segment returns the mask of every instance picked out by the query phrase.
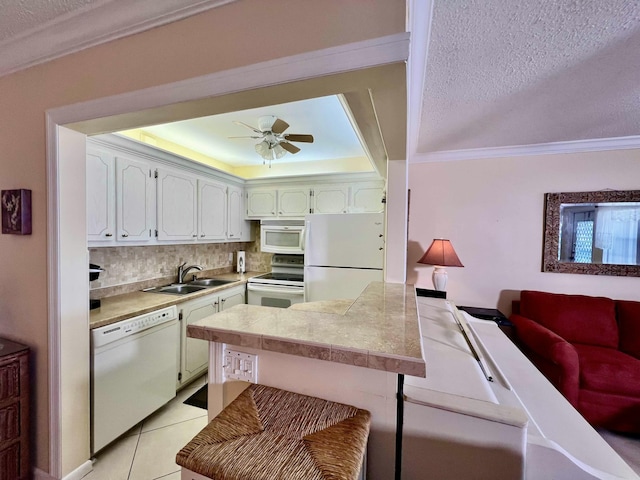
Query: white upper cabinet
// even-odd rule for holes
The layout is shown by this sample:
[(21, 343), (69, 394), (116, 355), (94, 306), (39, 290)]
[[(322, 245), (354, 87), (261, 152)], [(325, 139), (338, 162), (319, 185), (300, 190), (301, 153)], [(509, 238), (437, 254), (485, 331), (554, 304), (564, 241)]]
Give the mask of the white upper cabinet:
[(228, 223), (227, 238), (231, 240), (239, 240), (245, 238), (247, 232), (243, 231), (247, 228), (244, 218), (244, 197), (242, 188), (234, 186), (228, 186)]
[(115, 169), (113, 155), (103, 150), (87, 147), (86, 177), (87, 187), (87, 238), (89, 242), (109, 242), (113, 241), (116, 229), (115, 214)]
[(199, 240), (226, 240), (227, 236), (227, 186), (222, 183), (209, 180), (198, 179), (198, 218)]
[(353, 213), (368, 212), (382, 212), (384, 209), (384, 186), (377, 182), (359, 182), (351, 184), (350, 188), (351, 192), (350, 197), (350, 203), (349, 212)]
[(278, 217), (303, 217), (310, 213), (310, 188), (307, 186), (299, 186), (301, 187), (281, 188), (277, 189), (278, 201)]
[(145, 161), (117, 155), (115, 160), (116, 166), (116, 240), (123, 242), (128, 241), (132, 242), (149, 241), (154, 237), (155, 223), (155, 181), (150, 163)]
[(349, 206), (349, 189), (347, 185), (335, 184), (337, 185), (321, 185), (313, 187), (312, 206), (313, 213), (321, 214), (328, 213), (347, 213)]
[(284, 218), (303, 218), (308, 214), (337, 213), (380, 212), (384, 210), (384, 180), (368, 180), (366, 181), (352, 181), (348, 183), (321, 183), (293, 186), (285, 184), (257, 187), (247, 189), (247, 219)]
[(157, 206), (158, 240), (180, 241), (189, 240), (196, 240), (198, 236), (197, 213), (197, 179), (193, 176), (173, 169), (157, 168)]
[(273, 188), (265, 189), (262, 188), (258, 189), (252, 189), (247, 192), (247, 218), (258, 218), (273, 217), (277, 215), (277, 189)]

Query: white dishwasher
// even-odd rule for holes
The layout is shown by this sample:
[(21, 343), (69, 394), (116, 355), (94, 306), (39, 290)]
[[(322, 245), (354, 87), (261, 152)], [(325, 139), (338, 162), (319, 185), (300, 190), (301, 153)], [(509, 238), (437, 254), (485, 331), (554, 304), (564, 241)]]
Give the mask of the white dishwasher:
[(177, 349), (179, 340), (177, 307), (173, 306), (91, 330), (91, 422), (92, 442), (91, 449), (94, 454), (176, 396)]

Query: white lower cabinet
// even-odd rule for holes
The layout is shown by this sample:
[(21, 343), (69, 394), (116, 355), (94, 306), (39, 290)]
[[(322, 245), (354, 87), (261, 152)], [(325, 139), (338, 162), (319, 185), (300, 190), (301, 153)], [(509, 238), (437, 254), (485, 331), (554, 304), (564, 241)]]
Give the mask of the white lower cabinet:
[(187, 337), (187, 328), (190, 324), (238, 304), (246, 304), (246, 285), (242, 285), (213, 293), (209, 295), (185, 302), (178, 305), (180, 324), (180, 356), (178, 364), (177, 381), (176, 388), (180, 388), (202, 374), (207, 370), (208, 358), (208, 341)]

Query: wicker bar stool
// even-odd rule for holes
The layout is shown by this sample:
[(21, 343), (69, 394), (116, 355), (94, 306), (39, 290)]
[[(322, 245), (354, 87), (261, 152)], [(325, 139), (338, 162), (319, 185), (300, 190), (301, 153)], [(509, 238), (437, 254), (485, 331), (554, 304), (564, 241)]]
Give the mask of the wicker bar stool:
[(252, 384), (220, 413), (177, 454), (176, 461), (183, 468), (182, 479), (245, 480), (357, 480), (367, 443), (370, 421), (370, 412), (351, 406), (261, 385)]

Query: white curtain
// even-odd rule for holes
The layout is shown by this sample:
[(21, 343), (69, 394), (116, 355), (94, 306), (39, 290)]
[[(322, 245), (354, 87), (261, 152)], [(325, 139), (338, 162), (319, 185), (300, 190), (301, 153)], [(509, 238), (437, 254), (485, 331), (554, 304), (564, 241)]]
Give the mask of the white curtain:
[(595, 247), (602, 249), (603, 253), (602, 263), (627, 265), (636, 263), (638, 251), (638, 225), (640, 221), (640, 206), (626, 207), (615, 206), (607, 207), (597, 207), (596, 223)]

